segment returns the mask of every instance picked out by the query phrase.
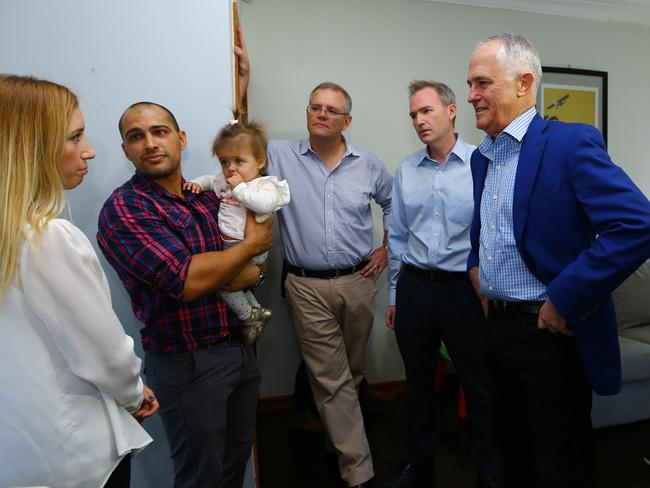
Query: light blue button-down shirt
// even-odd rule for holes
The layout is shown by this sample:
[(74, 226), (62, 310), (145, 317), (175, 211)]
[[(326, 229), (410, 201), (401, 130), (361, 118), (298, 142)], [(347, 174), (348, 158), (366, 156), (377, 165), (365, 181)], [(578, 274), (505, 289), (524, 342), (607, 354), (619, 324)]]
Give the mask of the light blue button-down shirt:
[(512, 121), (495, 139), (487, 135), (477, 149), (489, 160), (482, 197), (480, 211), (481, 223), (479, 257), (479, 271), (481, 290), (488, 298), (509, 301), (542, 301), (546, 299), (546, 286), (542, 283), (530, 272), (518, 251), (513, 228), (513, 204), (514, 186), (522, 140), (536, 112), (535, 106)]
[(373, 221), (370, 203), (373, 198), (383, 209), (384, 229), (387, 225), (391, 207), (392, 178), (379, 158), (367, 150), (346, 142), (346, 151), (331, 173), (322, 160), (311, 148), (308, 140), (296, 141), (277, 140), (269, 142), (268, 153), (268, 173), (288, 182), (291, 193), (291, 202), (277, 213), (283, 245), (284, 256), (290, 264), (313, 270), (321, 270), (353, 267), (367, 257), (373, 251)]
[(401, 162), (395, 176), (392, 197), (392, 209), (389, 227), (389, 305), (395, 305), (395, 287), (403, 263), (426, 269), (439, 269), (447, 271), (465, 271), (470, 247), (469, 233), (473, 212), (472, 178), (470, 164), (471, 155), (476, 146), (467, 143), (458, 135), (455, 145), (443, 164), (430, 158), (426, 147), (409, 156)]

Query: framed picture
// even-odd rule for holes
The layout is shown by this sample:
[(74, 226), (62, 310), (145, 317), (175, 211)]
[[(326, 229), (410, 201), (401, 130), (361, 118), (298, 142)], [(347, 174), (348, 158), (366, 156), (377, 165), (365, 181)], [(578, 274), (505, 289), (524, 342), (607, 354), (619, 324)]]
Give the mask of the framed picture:
[(542, 66), (543, 73), (538, 95), (538, 111), (545, 120), (557, 120), (565, 122), (578, 122), (593, 125), (601, 131), (603, 138), (607, 143), (607, 72), (569, 68)]

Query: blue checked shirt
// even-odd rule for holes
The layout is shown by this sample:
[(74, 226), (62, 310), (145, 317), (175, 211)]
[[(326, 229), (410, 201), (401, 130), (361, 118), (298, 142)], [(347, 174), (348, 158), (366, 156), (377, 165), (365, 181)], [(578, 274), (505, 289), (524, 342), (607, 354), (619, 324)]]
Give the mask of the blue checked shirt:
[(512, 121), (495, 139), (488, 135), (477, 148), (489, 161), (481, 202), (480, 214), (481, 222), (479, 257), (479, 271), (481, 290), (490, 299), (510, 301), (542, 301), (547, 299), (546, 286), (530, 272), (518, 251), (513, 228), (513, 202), (514, 186), (522, 140), (536, 112), (535, 106)]

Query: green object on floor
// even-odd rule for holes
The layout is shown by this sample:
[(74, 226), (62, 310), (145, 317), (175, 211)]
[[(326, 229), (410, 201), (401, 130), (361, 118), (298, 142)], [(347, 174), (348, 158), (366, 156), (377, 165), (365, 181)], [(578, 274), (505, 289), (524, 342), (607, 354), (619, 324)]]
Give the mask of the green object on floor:
[(450, 362), (451, 362), (451, 358), (449, 354), (445, 344), (441, 340), (441, 344), (439, 349), (439, 353), (441, 357)]

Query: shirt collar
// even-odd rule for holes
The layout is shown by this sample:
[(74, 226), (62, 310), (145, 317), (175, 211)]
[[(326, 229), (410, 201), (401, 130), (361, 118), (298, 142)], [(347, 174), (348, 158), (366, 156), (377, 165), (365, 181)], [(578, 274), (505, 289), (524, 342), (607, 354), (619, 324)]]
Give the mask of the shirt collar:
[(526, 133), (529, 126), (532, 120), (536, 114), (536, 110), (535, 105), (517, 117), (502, 131), (508, 134), (519, 142), (521, 142)]
[[(159, 197), (163, 197), (169, 199), (181, 199), (176, 195), (175, 195), (145, 176), (140, 172), (136, 170), (134, 176), (130, 179), (135, 189), (149, 195), (155, 195)], [(186, 200), (192, 200), (195, 196), (192, 192), (184, 190), (183, 193)], [(182, 178), (181, 184), (184, 184), (186, 180)]]
[(506, 137), (506, 135), (520, 143), (525, 135), (529, 126), (537, 112), (535, 105), (521, 114), (511, 121), (501, 133), (495, 138), (488, 134), (485, 137), (478, 148), (481, 154), (490, 160), (494, 160), (494, 149), (497, 139)]
[[(464, 165), (467, 161), (465, 159), (467, 152), (463, 149), (466, 145), (465, 141), (459, 134), (455, 133), (456, 141), (454, 145), (447, 158), (447, 161), (456, 161)], [(425, 160), (435, 162), (429, 155), (427, 145), (416, 154), (417, 160), (417, 165), (421, 165)], [(439, 164), (441, 162), (436, 162)]]
[[(342, 136), (346, 146), (346, 149), (341, 159), (345, 158), (349, 155), (356, 156), (360, 155), (357, 149)], [(304, 155), (311, 151), (315, 154), (317, 153), (311, 149), (310, 143), (308, 139), (300, 140), (299, 147), (299, 154)]]

